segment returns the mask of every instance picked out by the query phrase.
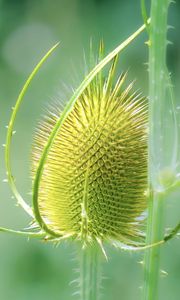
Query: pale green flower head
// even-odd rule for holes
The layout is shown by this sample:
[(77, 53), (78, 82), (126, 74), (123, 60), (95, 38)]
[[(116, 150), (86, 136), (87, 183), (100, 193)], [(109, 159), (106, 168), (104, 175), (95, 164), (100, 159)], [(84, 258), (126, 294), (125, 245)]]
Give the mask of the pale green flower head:
[[(114, 79), (117, 59), (116, 55), (105, 78), (101, 72), (97, 75), (76, 100), (71, 110), (58, 129), (57, 134), (53, 140), (44, 164), (41, 176), (35, 210), (39, 224), (46, 232), (54, 237), (71, 237), (81, 241), (85, 244), (95, 241), (101, 243), (107, 240), (111, 242), (116, 240), (124, 244), (135, 245), (142, 241), (142, 225), (143, 221), (142, 214), (146, 208), (147, 172), (147, 100), (139, 93), (133, 92), (133, 83), (126, 85), (127, 74), (120, 75), (115, 83)], [(51, 133), (62, 113), (57, 105), (52, 108), (39, 125), (35, 136), (33, 148), (32, 172), (34, 178), (45, 146), (50, 137)], [(102, 48), (101, 44), (100, 49), (100, 57)]]

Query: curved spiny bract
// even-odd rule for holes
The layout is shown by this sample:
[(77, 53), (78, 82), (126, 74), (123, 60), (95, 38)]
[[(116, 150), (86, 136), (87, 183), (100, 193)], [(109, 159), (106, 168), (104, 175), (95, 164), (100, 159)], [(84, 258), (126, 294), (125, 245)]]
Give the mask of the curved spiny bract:
[[(147, 170), (147, 100), (140, 95), (132, 91), (133, 83), (124, 88), (125, 75), (121, 75), (114, 86), (110, 82), (113, 67), (111, 67), (108, 77), (105, 81), (100, 76), (96, 77), (79, 98), (61, 127), (51, 147), (44, 167), (40, 185), (38, 201), (39, 212), (46, 227), (57, 236), (71, 236), (81, 240), (86, 243), (95, 241), (116, 240), (129, 245), (137, 245), (143, 238), (142, 228), (143, 222), (142, 214), (146, 208)], [(33, 175), (35, 174), (41, 154), (51, 132), (59, 117), (60, 112), (57, 107), (53, 112), (48, 115), (40, 125), (36, 134), (33, 149)]]

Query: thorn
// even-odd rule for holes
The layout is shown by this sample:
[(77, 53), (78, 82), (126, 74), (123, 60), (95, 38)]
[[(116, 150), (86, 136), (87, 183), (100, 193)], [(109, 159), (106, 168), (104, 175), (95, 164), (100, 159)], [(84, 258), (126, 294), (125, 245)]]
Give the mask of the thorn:
[(13, 110), (16, 108), (14, 107), (10, 108)]
[(79, 277), (78, 279), (72, 280), (69, 284), (69, 286), (76, 285), (76, 286), (80, 286), (80, 282)]
[(6, 147), (6, 144), (2, 144), (2, 147)]
[(166, 42), (167, 45), (173, 45), (173, 42), (172, 42), (168, 40)]
[(148, 46), (151, 46), (151, 41), (149, 40), (144, 43)]
[(77, 291), (73, 293), (72, 296), (76, 296), (81, 294), (79, 293), (81, 292)]
[(102, 239), (96, 238), (97, 241), (99, 245), (101, 250), (102, 250), (102, 252), (104, 255), (106, 260), (108, 261), (108, 259), (107, 255), (103, 246), (103, 244), (101, 240)]
[(160, 270), (160, 273), (161, 277), (167, 277), (168, 273), (166, 271), (162, 270)]
[(149, 62), (144, 62), (146, 63), (142, 63), (144, 64), (142, 65), (149, 66)]
[(144, 265), (144, 261), (142, 260), (137, 262), (137, 263), (141, 265)]
[(169, 30), (170, 29), (175, 29), (175, 27), (171, 25), (167, 25), (167, 29)]
[(3, 179), (2, 182), (6, 183), (7, 181), (8, 183), (8, 179)]
[(5, 127), (7, 130), (9, 126), (7, 125)]
[(80, 273), (80, 269), (78, 268), (74, 268), (74, 272), (76, 273)]
[(12, 133), (13, 136), (16, 132), (16, 131), (15, 129)]
[(54, 245), (55, 249), (56, 248), (59, 246), (60, 242), (56, 242)]

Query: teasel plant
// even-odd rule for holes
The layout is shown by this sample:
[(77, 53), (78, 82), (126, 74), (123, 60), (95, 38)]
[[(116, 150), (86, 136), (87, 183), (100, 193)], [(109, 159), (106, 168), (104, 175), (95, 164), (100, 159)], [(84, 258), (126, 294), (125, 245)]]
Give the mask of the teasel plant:
[[(145, 24), (105, 57), (104, 54), (104, 44), (100, 41), (98, 60), (95, 66), (86, 76), (62, 110), (57, 106), (52, 108), (37, 127), (32, 148), (32, 207), (28, 205), (19, 192), (12, 174), (11, 161), (11, 144), (16, 117), (27, 90), (39, 69), (56, 48), (58, 43), (50, 49), (36, 66), (25, 83), (18, 97), (12, 112), (8, 127), (5, 148), (5, 159), (7, 175), (7, 179), (18, 204), (24, 209), (31, 219), (28, 230), (17, 230), (0, 227), (0, 231), (12, 233), (34, 238), (38, 238), (47, 242), (60, 243), (64, 240), (74, 241), (80, 249), (80, 272), (78, 290), (78, 299), (85, 300), (100, 300), (101, 275), (101, 259), (107, 259), (105, 244), (108, 243), (117, 248), (129, 250), (142, 250), (146, 251), (144, 264), (147, 276), (145, 276), (145, 294), (144, 299), (154, 299), (147, 290), (155, 289), (151, 283), (155, 277), (156, 271), (151, 270), (156, 263), (154, 258), (159, 250), (159, 246), (176, 235), (179, 229), (179, 224), (168, 235), (163, 235), (161, 221), (157, 224), (156, 214), (162, 215), (157, 201), (162, 198), (161, 205), (163, 207), (163, 191), (160, 197), (151, 181), (152, 166), (151, 157), (151, 152), (154, 147), (152, 122), (154, 122), (154, 113), (155, 107), (150, 102), (154, 96), (152, 87), (150, 85), (150, 101), (139, 92), (134, 91), (134, 82), (127, 83), (128, 73), (122, 73), (115, 82), (115, 73), (119, 55), (142, 32), (146, 29), (151, 31), (155, 22), (153, 18), (151, 22), (146, 16), (145, 6), (142, 5)], [(170, 185), (170, 187), (178, 186), (179, 182), (177, 178)], [(161, 171), (161, 178), (161, 182), (168, 182)], [(149, 44), (151, 45), (154, 36), (150, 34)], [(160, 103), (162, 99), (155, 97), (155, 103)], [(158, 208), (154, 216), (153, 204)], [(104, 72), (104, 67), (109, 67), (108, 72)], [(146, 222), (146, 209), (148, 209), (148, 218)], [(147, 235), (145, 233), (147, 221)], [(158, 234), (154, 236), (157, 229)]]

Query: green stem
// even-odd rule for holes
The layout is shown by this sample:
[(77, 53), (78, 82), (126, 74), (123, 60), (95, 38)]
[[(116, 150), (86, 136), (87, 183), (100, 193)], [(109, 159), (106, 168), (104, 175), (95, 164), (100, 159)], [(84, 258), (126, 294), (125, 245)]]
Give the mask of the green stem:
[[(155, 247), (152, 247), (146, 250), (144, 260), (144, 281), (143, 300), (154, 300), (158, 299), (158, 282), (159, 276), (160, 254), (160, 247), (159, 246)], [(147, 244), (152, 244), (162, 240), (163, 236), (163, 230), (164, 226), (163, 222), (164, 212), (164, 197), (160, 194), (153, 193), (149, 201), (149, 205), (148, 210), (149, 210), (147, 230)]]
[[(153, 244), (163, 239), (164, 233), (164, 203), (166, 195), (159, 181), (159, 172), (163, 169), (165, 162), (162, 158), (164, 149), (162, 139), (164, 139), (163, 128), (163, 115), (164, 103), (166, 92), (166, 50), (167, 42), (166, 38), (167, 28), (167, 18), (169, 2), (168, 0), (152, 0), (151, 5), (151, 23), (149, 29), (150, 29), (149, 52), (149, 188), (150, 192), (148, 212), (147, 233), (147, 244)], [(144, 262), (145, 271), (144, 276), (144, 281), (143, 300), (154, 300), (158, 299), (158, 283), (159, 275), (160, 253), (160, 247), (152, 247), (146, 251)]]
[(101, 275), (100, 256), (100, 250), (98, 246), (96, 245), (89, 245), (82, 249), (81, 252), (80, 273), (80, 300), (98, 300), (100, 296)]

